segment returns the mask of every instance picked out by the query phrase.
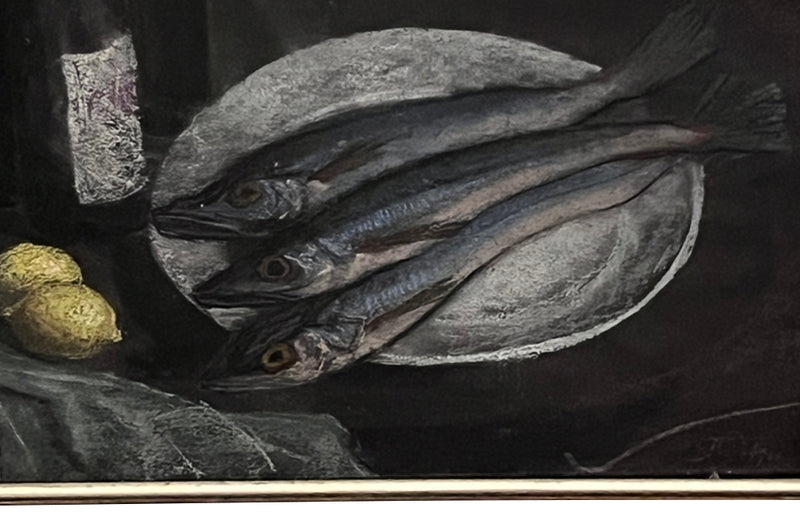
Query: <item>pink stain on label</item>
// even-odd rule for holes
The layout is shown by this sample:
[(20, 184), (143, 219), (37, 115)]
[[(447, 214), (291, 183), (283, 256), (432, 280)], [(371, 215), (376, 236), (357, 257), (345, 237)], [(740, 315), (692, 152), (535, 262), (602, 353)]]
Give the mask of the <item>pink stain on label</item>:
[(69, 103), (67, 117), (75, 188), (80, 201), (85, 204), (108, 202), (121, 199), (139, 190), (147, 182), (142, 173), (145, 163), (142, 153), (142, 138), (140, 125), (137, 117), (136, 62), (133, 46), (129, 35), (123, 35), (106, 48), (96, 52), (84, 54), (67, 54), (62, 56), (62, 70), (66, 84)]

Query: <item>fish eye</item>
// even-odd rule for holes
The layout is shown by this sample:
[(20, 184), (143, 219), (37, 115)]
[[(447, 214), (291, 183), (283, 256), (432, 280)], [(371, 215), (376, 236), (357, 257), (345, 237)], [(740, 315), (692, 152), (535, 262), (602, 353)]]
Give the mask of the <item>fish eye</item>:
[(235, 185), (231, 193), (226, 196), (225, 199), (227, 203), (236, 208), (244, 208), (251, 205), (261, 199), (265, 195), (259, 183), (254, 180), (247, 180), (239, 183)]
[(262, 261), (257, 270), (261, 278), (268, 281), (284, 280), (293, 274), (292, 264), (288, 260), (283, 257), (271, 257)]
[(297, 359), (296, 351), (292, 347), (285, 343), (276, 343), (269, 347), (261, 357), (261, 362), (262, 366), (266, 372), (271, 374), (276, 373), (285, 369), (292, 365)]

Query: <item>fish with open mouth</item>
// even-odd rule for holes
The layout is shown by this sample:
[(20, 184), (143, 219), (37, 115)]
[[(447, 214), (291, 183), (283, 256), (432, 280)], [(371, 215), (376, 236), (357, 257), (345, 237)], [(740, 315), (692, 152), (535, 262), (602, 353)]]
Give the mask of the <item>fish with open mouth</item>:
[(677, 159), (668, 157), (654, 160), (633, 160), (603, 165), (590, 177), (599, 180), (595, 184), (574, 189), (564, 185), (558, 195), (537, 190), (529, 190), (485, 211), (451, 238), (436, 245), (416, 257), (370, 277), (361, 283), (345, 291), (301, 319), (293, 314), (287, 325), (275, 327), (255, 322), (250, 328), (240, 332), (224, 350), (224, 356), (210, 373), (230, 372), (242, 374), (210, 380), (208, 387), (222, 391), (239, 391), (285, 387), (306, 383), (324, 374), (341, 370), (360, 358), (385, 346), (429, 312), (471, 274), (520, 241), (532, 235), (585, 214), (616, 206), (636, 196), (673, 165)]
[(455, 95), (449, 98), (405, 103), (356, 111), (316, 123), (279, 142), (266, 146), (227, 168), (221, 180), (199, 193), (153, 210), (152, 221), (163, 235), (185, 238), (225, 239), (238, 237), (268, 235), (314, 216), (327, 206), (367, 183), (386, 175), (400, 167), (446, 152), (529, 133), (566, 127), (579, 122), (615, 101), (636, 97), (679, 75), (709, 55), (715, 49), (713, 33), (706, 25), (702, 11), (691, 3), (667, 17), (623, 62), (571, 87), (562, 89), (533, 89), (513, 88)]
[[(276, 251), (264, 247), (235, 261), (231, 266), (194, 289), (193, 296), (200, 304), (211, 307), (233, 307), (270, 305), (280, 300), (302, 299), (341, 289), (371, 273), (411, 257), (453, 234), (482, 211), (518, 193), (582, 172), (570, 185), (574, 188), (591, 184), (595, 170), (583, 171), (597, 164), (645, 155), (655, 156), (680, 152), (708, 152), (722, 150), (776, 149), (782, 146), (779, 139), (741, 139), (742, 122), (758, 137), (758, 128), (766, 131), (783, 117), (785, 110), (778, 87), (771, 85), (755, 93), (733, 109), (741, 120), (728, 127), (730, 114), (710, 114), (699, 121), (685, 125), (657, 124), (626, 125), (580, 129), (549, 135), (537, 135), (486, 144), (440, 158), (393, 177), (411, 186), (432, 183), (432, 188), (416, 193), (410, 187), (408, 195), (350, 218), (320, 224), (312, 236)], [(347, 206), (360, 207), (369, 201), (361, 201), (346, 199)], [(750, 104), (748, 117), (739, 108)], [(560, 188), (544, 187), (557, 193)], [(767, 121), (759, 127), (754, 121)]]

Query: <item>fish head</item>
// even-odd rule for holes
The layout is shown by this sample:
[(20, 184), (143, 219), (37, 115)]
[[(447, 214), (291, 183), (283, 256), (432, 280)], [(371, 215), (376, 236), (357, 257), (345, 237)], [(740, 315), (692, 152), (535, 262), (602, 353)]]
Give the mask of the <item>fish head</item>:
[(262, 236), (287, 226), (300, 217), (306, 205), (307, 191), (305, 183), (290, 177), (262, 178), (250, 177), (227, 183), (217, 184), (195, 196), (179, 199), (166, 206), (154, 209), (152, 213), (153, 225), (164, 235), (182, 238), (225, 239), (246, 236)]
[(227, 392), (279, 389), (300, 385), (313, 381), (331, 369), (333, 359), (332, 352), (324, 338), (311, 330), (304, 330), (289, 339), (274, 341), (274, 335), (268, 334), (245, 347), (246, 351), (258, 353), (256, 368), (241, 374), (211, 380), (205, 386), (212, 390)]
[(209, 307), (260, 306), (286, 300), (296, 300), (320, 294), (327, 287), (335, 266), (333, 260), (326, 250), (311, 240), (273, 253), (255, 253), (236, 261), (228, 268), (202, 283), (194, 289), (192, 295), (199, 304)]

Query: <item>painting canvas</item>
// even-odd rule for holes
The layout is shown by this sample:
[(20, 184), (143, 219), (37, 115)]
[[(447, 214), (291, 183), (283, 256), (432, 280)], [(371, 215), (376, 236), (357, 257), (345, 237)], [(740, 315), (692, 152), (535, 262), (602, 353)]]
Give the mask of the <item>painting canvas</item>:
[(796, 151), (800, 9), (792, 0), (678, 1), (276, 0), (217, 1), (32, 0), (3, 2), (2, 151), (0, 176), (0, 479), (3, 483), (436, 478), (792, 477), (800, 474), (800, 301), (799, 175)]

